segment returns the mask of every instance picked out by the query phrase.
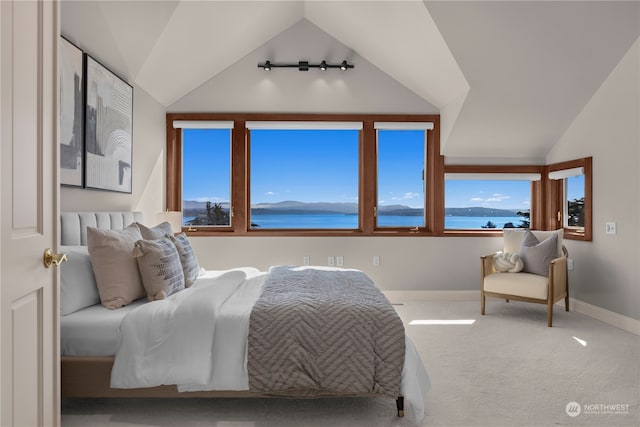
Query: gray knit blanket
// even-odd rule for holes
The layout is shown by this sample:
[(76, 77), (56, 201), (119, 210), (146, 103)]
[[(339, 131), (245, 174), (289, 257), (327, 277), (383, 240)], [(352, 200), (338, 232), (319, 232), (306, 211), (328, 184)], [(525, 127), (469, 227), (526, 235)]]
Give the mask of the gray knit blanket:
[(303, 396), (374, 393), (395, 397), (400, 395), (400, 385), (405, 353), (405, 335), (402, 321), (388, 300), (362, 271), (309, 267), (280, 266), (271, 268), (262, 293), (251, 312), (248, 339), (248, 370), (250, 391), (276, 395)]

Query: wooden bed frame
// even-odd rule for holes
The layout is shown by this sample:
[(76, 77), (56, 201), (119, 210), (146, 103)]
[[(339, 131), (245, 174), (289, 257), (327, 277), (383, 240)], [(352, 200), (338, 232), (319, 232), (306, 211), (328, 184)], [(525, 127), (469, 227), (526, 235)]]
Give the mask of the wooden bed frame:
[[(66, 398), (268, 398), (279, 397), (302, 398), (341, 397), (388, 397), (381, 394), (374, 393), (344, 394), (335, 393), (307, 394), (303, 392), (298, 395), (274, 395), (244, 391), (219, 391), (179, 392), (174, 384), (147, 388), (123, 389), (110, 388), (111, 372), (115, 357), (109, 356), (102, 357), (86, 356), (61, 356), (61, 397)], [(404, 416), (404, 397), (400, 396), (396, 400), (397, 414), (400, 418)]]

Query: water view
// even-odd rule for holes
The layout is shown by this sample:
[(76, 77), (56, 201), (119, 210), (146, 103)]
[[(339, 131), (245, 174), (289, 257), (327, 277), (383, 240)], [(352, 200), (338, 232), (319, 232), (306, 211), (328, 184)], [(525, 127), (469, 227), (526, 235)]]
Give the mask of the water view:
[[(332, 214), (252, 214), (251, 221), (253, 229), (358, 229), (358, 215)], [(486, 227), (488, 223), (494, 224), (496, 229), (501, 229), (510, 224), (518, 228), (524, 218), (520, 216), (514, 216), (510, 217), (500, 216), (489, 217), (483, 216), (472, 217), (468, 216), (445, 216), (445, 229), (481, 229)], [(380, 215), (377, 223), (381, 227), (407, 227), (424, 226), (423, 218), (419, 216), (389, 215)], [(187, 227), (195, 217), (184, 217), (184, 223)]]

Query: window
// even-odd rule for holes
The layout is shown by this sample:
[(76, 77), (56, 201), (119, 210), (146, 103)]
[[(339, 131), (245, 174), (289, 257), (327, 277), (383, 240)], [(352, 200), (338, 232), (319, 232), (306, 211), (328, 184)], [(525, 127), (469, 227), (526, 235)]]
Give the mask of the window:
[(251, 230), (264, 229), (359, 229), (359, 140), (362, 123), (352, 123), (248, 122), (250, 149), (250, 226)]
[(566, 239), (591, 240), (592, 161), (590, 157), (544, 166), (502, 165), (446, 165), (439, 146), (439, 116), (435, 115), (195, 113), (167, 113), (167, 144), (166, 209), (183, 211), (185, 227), (194, 226), (188, 231), (197, 235), (233, 234), (238, 235), (351, 236), (474, 236), (499, 234), (504, 227), (526, 227), (550, 230), (563, 227)]
[[(430, 203), (429, 196), (440, 192), (438, 173), (442, 173), (443, 158), (439, 153), (439, 116), (433, 115), (323, 114), (189, 113), (167, 113), (167, 143), (166, 210), (182, 210), (185, 226), (192, 235), (372, 236), (377, 235), (431, 235), (437, 233), (438, 203)], [(398, 212), (389, 218), (375, 216), (379, 204), (383, 210), (392, 205), (405, 205), (413, 216)], [(385, 192), (390, 198), (377, 197)]]
[(552, 228), (564, 228), (564, 234), (566, 238), (580, 240), (591, 240), (591, 170), (592, 162), (590, 157), (548, 166), (550, 184), (549, 189), (550, 220)]
[(580, 175), (569, 177), (564, 180), (565, 197), (564, 198), (564, 227), (584, 228), (584, 174), (580, 174)]
[(381, 228), (386, 227), (426, 227), (425, 205), (426, 181), (426, 159), (427, 131), (433, 128), (433, 123), (392, 123), (378, 122), (374, 125), (377, 131), (377, 193), (376, 226)]
[(531, 228), (532, 181), (539, 181), (542, 176), (538, 173), (446, 173), (445, 178), (445, 229), (468, 230), (487, 230), (509, 228)]
[(196, 124), (184, 123), (177, 123), (173, 126), (180, 126), (182, 131), (182, 157), (183, 161), (182, 190), (183, 226), (214, 227), (228, 227), (232, 226), (231, 169), (231, 131), (234, 123), (224, 122)]

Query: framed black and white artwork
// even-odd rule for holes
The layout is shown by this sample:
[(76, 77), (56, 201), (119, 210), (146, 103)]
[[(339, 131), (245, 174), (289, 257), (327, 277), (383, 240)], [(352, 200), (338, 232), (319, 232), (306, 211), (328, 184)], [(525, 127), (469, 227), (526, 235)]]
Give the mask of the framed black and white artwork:
[(90, 188), (130, 193), (132, 192), (132, 142), (133, 88), (127, 83), (90, 56), (85, 53), (86, 104), (85, 115), (85, 187)]
[(83, 187), (83, 157), (84, 153), (83, 122), (84, 105), (83, 100), (84, 81), (83, 76), (83, 52), (77, 47), (65, 39), (60, 37), (60, 89), (60, 111), (59, 115), (60, 125), (60, 139), (59, 143), (60, 159), (60, 185), (79, 187)]

